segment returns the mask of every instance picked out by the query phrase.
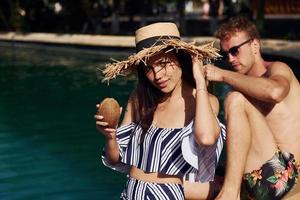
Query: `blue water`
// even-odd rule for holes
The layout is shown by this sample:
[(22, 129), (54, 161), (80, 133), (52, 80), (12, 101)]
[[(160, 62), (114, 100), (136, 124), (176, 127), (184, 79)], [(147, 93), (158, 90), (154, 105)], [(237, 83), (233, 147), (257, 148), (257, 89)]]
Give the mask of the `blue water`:
[(109, 199), (118, 199), (126, 179), (125, 175), (113, 171), (103, 166), (100, 157), (101, 152), (104, 142), (102, 135), (96, 131), (94, 118), (95, 104), (105, 97), (109, 96), (115, 98), (124, 106), (135, 81), (133, 80), (113, 81), (109, 85), (101, 83), (100, 71), (96, 68), (101, 65), (111, 57), (116, 57), (121, 55), (110, 55), (106, 52), (73, 49), (22, 44), (1, 44), (0, 49), (0, 190), (0, 199)]

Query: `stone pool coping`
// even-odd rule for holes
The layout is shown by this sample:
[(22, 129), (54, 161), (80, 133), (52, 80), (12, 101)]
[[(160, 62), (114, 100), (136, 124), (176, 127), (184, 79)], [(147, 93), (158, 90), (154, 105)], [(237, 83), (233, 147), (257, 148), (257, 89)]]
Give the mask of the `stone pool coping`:
[[(135, 43), (134, 42), (134, 36), (120, 36), (104, 35), (70, 34), (41, 33), (27, 33), (9, 32), (4, 33), (0, 33), (0, 41), (14, 42), (39, 43), (44, 43), (66, 45), (81, 45), (95, 47), (102, 47), (125, 48), (133, 48)], [(294, 41), (275, 39), (262, 39), (262, 52), (267, 54), (278, 55), (292, 58), (300, 60), (300, 41)], [(195, 40), (200, 42), (211, 41), (215, 39), (212, 37), (183, 37), (184, 40), (189, 41), (193, 41)], [(217, 47), (219, 42), (216, 42)]]

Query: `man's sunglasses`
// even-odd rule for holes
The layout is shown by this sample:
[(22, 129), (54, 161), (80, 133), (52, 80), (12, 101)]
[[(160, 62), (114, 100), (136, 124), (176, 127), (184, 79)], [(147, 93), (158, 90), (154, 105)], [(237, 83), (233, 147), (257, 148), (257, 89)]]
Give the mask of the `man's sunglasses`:
[(253, 40), (252, 38), (250, 39), (249, 39), (240, 44), (236, 46), (231, 47), (228, 51), (223, 51), (223, 49), (220, 53), (223, 57), (224, 59), (228, 59), (228, 55), (231, 54), (233, 56), (237, 56), (239, 52), (239, 48), (245, 44)]

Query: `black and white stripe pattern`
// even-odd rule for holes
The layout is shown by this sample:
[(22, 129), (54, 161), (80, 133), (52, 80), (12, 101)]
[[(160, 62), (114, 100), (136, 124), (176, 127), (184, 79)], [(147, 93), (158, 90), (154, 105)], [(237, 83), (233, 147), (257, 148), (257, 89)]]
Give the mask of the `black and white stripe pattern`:
[(196, 143), (195, 138), (193, 134), (187, 136), (183, 139), (182, 148), (182, 152), (185, 160), (195, 168), (199, 170), (194, 171), (185, 175), (185, 180), (192, 182), (208, 182), (214, 180), (215, 172), (221, 153), (223, 148), (224, 142), (226, 139), (226, 131), (225, 126), (221, 123), (219, 123), (221, 129), (219, 137), (216, 143), (213, 145), (206, 147), (201, 146)]
[(146, 182), (141, 181), (130, 177), (127, 182), (126, 186), (124, 190), (121, 194), (120, 199), (125, 200), (184, 200), (184, 193), (183, 188), (181, 184), (162, 184)]
[[(225, 126), (220, 123), (221, 131), (220, 136), (216, 144), (209, 147), (202, 147), (196, 144), (193, 134), (193, 120), (186, 127), (173, 129), (171, 128), (160, 128), (152, 126), (149, 129), (144, 139), (143, 143), (141, 143), (141, 139), (142, 129), (140, 124), (132, 123), (118, 128), (117, 133), (117, 141), (119, 146), (121, 161), (118, 165), (110, 166), (105, 157), (105, 152), (103, 153), (102, 158), (104, 164), (113, 169), (127, 174), (131, 166), (135, 166), (140, 169), (146, 172), (156, 172), (171, 175), (185, 175), (186, 180), (205, 182), (213, 180), (216, 168), (223, 146), (224, 141), (226, 138)], [(182, 146), (182, 140), (187, 137), (191, 138), (187, 147), (195, 150), (184, 158), (183, 153), (186, 147)], [(189, 159), (192, 155), (191, 154), (195, 155), (197, 164), (196, 166), (189, 163)]]
[(221, 154), (221, 152), (223, 148), (224, 142), (226, 139), (226, 135), (225, 126), (222, 124), (220, 124), (221, 130), (220, 136), (216, 144), (205, 148), (198, 148), (198, 156), (202, 159), (198, 159), (198, 172), (196, 177), (196, 181), (199, 182), (203, 182), (212, 181), (214, 178), (216, 167)]
[(140, 169), (146, 172), (157, 172), (170, 175), (176, 175), (180, 174), (182, 175), (193, 170), (193, 167), (185, 161), (182, 155), (181, 146), (181, 142), (182, 138), (192, 132), (192, 127), (193, 123), (191, 121), (186, 127), (182, 128), (160, 128), (152, 126), (149, 129), (141, 144), (141, 139), (142, 129), (140, 125), (132, 123), (119, 129), (117, 135), (118, 143), (120, 147), (121, 161), (126, 164), (135, 166)]

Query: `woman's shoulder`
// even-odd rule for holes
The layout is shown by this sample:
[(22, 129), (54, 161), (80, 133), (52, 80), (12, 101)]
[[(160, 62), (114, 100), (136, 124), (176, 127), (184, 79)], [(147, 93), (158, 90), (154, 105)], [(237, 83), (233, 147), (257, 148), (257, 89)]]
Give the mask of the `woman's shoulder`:
[(137, 94), (136, 90), (133, 90), (129, 97), (124, 114), (124, 116), (123, 120), (121, 124), (123, 125), (132, 123), (137, 121), (137, 102), (138, 104)]

